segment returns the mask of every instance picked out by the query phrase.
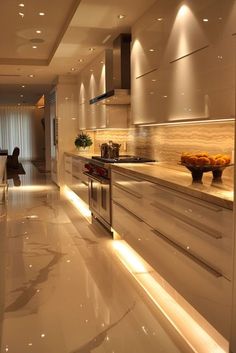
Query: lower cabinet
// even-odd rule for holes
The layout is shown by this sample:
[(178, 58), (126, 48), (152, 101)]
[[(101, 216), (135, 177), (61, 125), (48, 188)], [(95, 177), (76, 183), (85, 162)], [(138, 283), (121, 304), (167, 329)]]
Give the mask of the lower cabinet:
[(73, 190), (84, 202), (88, 204), (89, 200), (88, 185), (88, 178), (84, 174), (86, 161), (84, 159), (77, 157), (73, 157), (66, 155), (65, 156), (65, 184)]
[[(139, 188), (139, 194), (135, 193), (136, 203), (129, 186), (137, 185), (136, 177), (127, 184), (127, 178), (125, 174), (121, 188), (117, 187), (118, 178), (122, 183), (122, 174), (112, 172), (112, 227), (125, 240), (165, 279), (224, 336), (228, 339), (230, 328), (231, 296), (232, 247), (228, 223), (223, 233), (223, 223), (221, 232), (215, 238), (204, 232), (200, 222), (190, 224), (187, 218), (180, 217), (182, 198), (178, 202), (177, 193), (173, 191), (175, 199), (175, 210), (180, 213), (172, 213), (173, 201), (167, 209), (167, 204), (160, 209), (152, 206), (149, 198), (145, 192), (147, 188)], [(233, 223), (232, 211), (220, 207), (216, 215), (227, 213), (226, 221)], [(197, 213), (205, 216), (208, 203), (200, 202), (197, 206)], [(166, 188), (167, 197), (172, 190)], [(210, 215), (215, 206), (209, 209)], [(192, 201), (190, 196), (186, 202)], [(165, 188), (161, 187), (164, 194)], [(143, 208), (143, 214), (139, 211)]]

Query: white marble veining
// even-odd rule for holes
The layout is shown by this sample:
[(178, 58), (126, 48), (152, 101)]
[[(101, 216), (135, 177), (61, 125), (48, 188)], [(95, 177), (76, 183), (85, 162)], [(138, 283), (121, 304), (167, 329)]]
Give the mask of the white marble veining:
[(29, 164), (25, 165), (26, 175), (21, 176), (21, 187), (9, 186), (7, 224), (1, 219), (0, 256), (1, 269), (0, 312), (1, 352), (18, 353), (88, 353), (92, 352), (103, 353), (182, 353), (190, 351), (174, 330), (154, 305), (149, 300), (117, 258), (111, 245), (113, 239), (98, 225), (88, 223), (69, 202), (60, 197), (57, 187), (46, 180), (44, 175), (39, 175), (34, 167)]

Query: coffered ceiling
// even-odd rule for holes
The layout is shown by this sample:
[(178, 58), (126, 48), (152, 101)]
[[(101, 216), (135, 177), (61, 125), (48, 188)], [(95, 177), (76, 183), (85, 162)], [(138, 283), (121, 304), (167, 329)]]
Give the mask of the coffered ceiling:
[[(154, 0), (46, 0), (8, 0), (1, 3), (0, 24), (0, 104), (14, 104), (19, 103), (34, 104), (40, 95), (51, 88), (57, 75), (75, 75), (106, 47), (111, 46), (113, 40), (119, 33), (129, 31), (133, 23), (156, 1)], [(23, 91), (22, 85), (26, 86)], [(124, 15), (123, 19), (118, 17)]]

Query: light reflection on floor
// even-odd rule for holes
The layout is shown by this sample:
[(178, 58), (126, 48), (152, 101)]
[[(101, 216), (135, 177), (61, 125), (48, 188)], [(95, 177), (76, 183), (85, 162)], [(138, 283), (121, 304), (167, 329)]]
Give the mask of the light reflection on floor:
[(5, 234), (1, 240), (1, 264), (5, 269), (0, 296), (1, 302), (4, 306), (4, 313), (0, 312), (2, 325), (1, 352), (18, 353), (90, 353), (183, 353), (191, 351), (151, 302), (117, 258), (111, 246), (112, 240), (99, 225), (88, 223), (68, 201), (60, 198), (58, 188), (45, 179), (44, 174), (38, 174), (34, 166), (25, 164), (26, 175), (21, 177), (22, 186), (17, 188), (10, 185), (8, 199), (7, 229), (1, 228)]

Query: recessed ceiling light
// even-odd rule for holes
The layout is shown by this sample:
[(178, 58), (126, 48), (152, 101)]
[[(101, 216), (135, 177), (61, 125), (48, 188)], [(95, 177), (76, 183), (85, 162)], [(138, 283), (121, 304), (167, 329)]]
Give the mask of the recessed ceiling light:
[(162, 21), (164, 19), (160, 17), (161, 18), (157, 18), (157, 21)]
[(19, 106), (22, 104), (20, 103), (16, 104)]
[(104, 61), (99, 62), (102, 64), (104, 64)]
[(91, 48), (93, 47), (89, 48), (89, 51), (95, 51), (95, 48)]
[(23, 88), (25, 88), (25, 85), (20, 86)]
[(84, 61), (84, 59), (80, 59), (77, 61), (82, 62)]
[(25, 6), (24, 3), (19, 3), (18, 6), (20, 7), (24, 7)]
[(126, 16), (122, 14), (121, 14), (117, 16), (119, 20), (120, 19), (124, 19)]
[(151, 52), (154, 52), (156, 50), (152, 48), (148, 50)]
[(75, 71), (76, 70), (73, 66), (71, 69), (71, 71)]
[(29, 74), (28, 77), (33, 78), (35, 76), (33, 74)]
[(22, 99), (24, 97), (22, 93), (20, 96)]
[(37, 35), (38, 34), (41, 34), (43, 32), (40, 30), (36, 30)]
[(90, 72), (93, 72), (95, 70), (91, 69), (90, 68)]
[(38, 12), (39, 16), (44, 16), (46, 14), (43, 12), (39, 12), (39, 14)]
[(20, 12), (18, 14), (23, 18), (24, 17), (24, 13)]
[(205, 19), (204, 17), (203, 22), (208, 22), (209, 21), (206, 17)]
[(152, 82), (156, 82), (156, 79), (152, 79)]
[(32, 46), (33, 49), (37, 49), (37, 46), (33, 45), (35, 46)]

